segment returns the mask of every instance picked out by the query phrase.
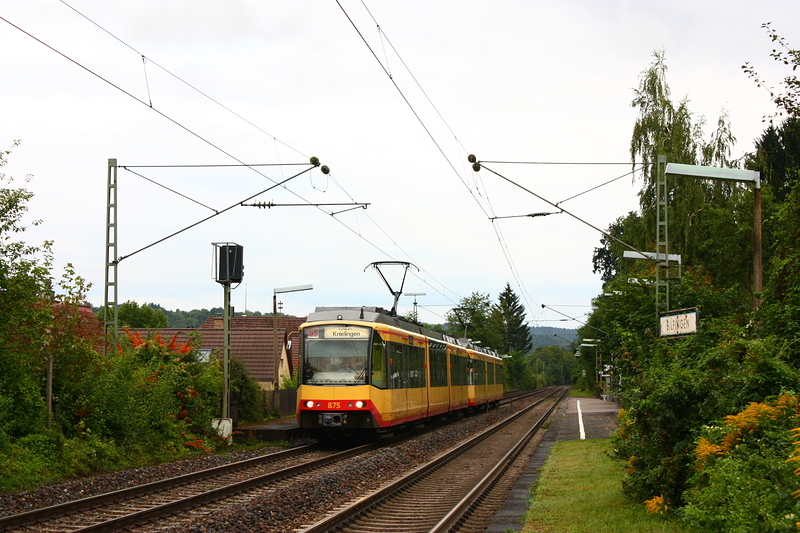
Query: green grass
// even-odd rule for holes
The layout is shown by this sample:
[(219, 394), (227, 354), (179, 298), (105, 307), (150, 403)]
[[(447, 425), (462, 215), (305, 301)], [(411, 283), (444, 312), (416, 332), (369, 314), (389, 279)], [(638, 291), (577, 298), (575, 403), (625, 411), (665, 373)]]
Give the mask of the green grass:
[(630, 500), (621, 492), (622, 466), (610, 459), (606, 454), (610, 444), (610, 439), (559, 441), (553, 447), (543, 468), (528, 511), (524, 517), (526, 533), (683, 533), (683, 529), (679, 521), (647, 513), (643, 504)]
[(597, 397), (593, 391), (581, 390), (574, 386), (572, 386), (569, 392), (569, 397), (586, 397), (593, 398)]

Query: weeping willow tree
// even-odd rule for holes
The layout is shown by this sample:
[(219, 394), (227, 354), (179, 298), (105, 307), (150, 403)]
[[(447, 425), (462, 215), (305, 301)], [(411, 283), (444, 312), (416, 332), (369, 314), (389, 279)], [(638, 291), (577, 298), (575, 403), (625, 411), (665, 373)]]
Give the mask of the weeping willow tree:
[[(652, 64), (641, 75), (631, 105), (638, 110), (630, 145), (631, 161), (635, 168), (641, 164), (640, 214), (623, 224), (624, 220), (617, 220), (617, 226), (625, 226), (627, 241), (644, 250), (654, 250), (656, 242), (656, 162), (659, 155), (666, 155), (667, 162), (735, 168), (740, 162), (730, 157), (736, 140), (731, 131), (729, 115), (723, 108), (708, 141), (704, 137), (705, 119), (691, 112), (687, 96), (674, 102), (667, 80), (667, 67), (664, 51), (654, 51)], [(668, 212), (670, 251), (681, 255), (684, 265), (704, 267), (718, 284), (741, 286), (744, 293), (749, 286), (752, 273), (752, 191), (740, 184), (681, 177), (669, 177), (667, 207)]]

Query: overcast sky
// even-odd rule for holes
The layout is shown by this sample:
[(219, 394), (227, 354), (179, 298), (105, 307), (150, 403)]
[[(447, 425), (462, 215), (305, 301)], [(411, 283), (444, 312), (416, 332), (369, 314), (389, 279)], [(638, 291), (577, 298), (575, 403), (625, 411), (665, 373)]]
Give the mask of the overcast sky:
[[(384, 260), (412, 261), (403, 291), (418, 294), (421, 320), (440, 323), (448, 309), (475, 291), (495, 299), (507, 282), (522, 299), (531, 325), (579, 326), (563, 316), (581, 317), (602, 287), (590, 261), (601, 234), (567, 214), (489, 219), (557, 210), (552, 205), (620, 176), (625, 177), (559, 205), (600, 229), (637, 207), (638, 182), (630, 177), (629, 143), (637, 111), (629, 106), (641, 72), (651, 64), (654, 50), (665, 50), (673, 99), (689, 98), (691, 111), (708, 122), (706, 137), (723, 109), (727, 110), (737, 142), (734, 158), (750, 150), (764, 128), (763, 117), (775, 111), (768, 94), (741, 71), (748, 61), (775, 87), (789, 71), (768, 57), (773, 45), (761, 24), (767, 21), (796, 48), (800, 47), (799, 1), (430, 1), (194, 1), (0, 0), (0, 103), (0, 149), (20, 140), (3, 171), (21, 183), (32, 174), (30, 216), (44, 222), (23, 236), (30, 243), (53, 240), (57, 269), (69, 262), (93, 284), (88, 300), (101, 306), (104, 298), (107, 159), (120, 164), (118, 208), (119, 301), (156, 302), (168, 309), (210, 308), (222, 305), (222, 289), (213, 279), (212, 242), (234, 242), (244, 246), (245, 280), (231, 295), (236, 310), (271, 311), (273, 288), (313, 284), (313, 291), (279, 295), (285, 312), (303, 316), (319, 305), (392, 306), (391, 293), (369, 263)], [(311, 155), (332, 169), (328, 176), (315, 168), (251, 200), (281, 204), (369, 203), (367, 210), (350, 206), (283, 206), (267, 209), (237, 206), (152, 247), (141, 249), (307, 169)], [(570, 163), (560, 165), (485, 163), (519, 187), (486, 170), (474, 173), (466, 160), (471, 152), (481, 161)], [(240, 162), (284, 166), (190, 168), (173, 165), (231, 165)], [(394, 290), (400, 289), (401, 269), (383, 270)], [(410, 311), (414, 297), (402, 296), (399, 312)], [(579, 165), (575, 163), (628, 163), (620, 165)]]

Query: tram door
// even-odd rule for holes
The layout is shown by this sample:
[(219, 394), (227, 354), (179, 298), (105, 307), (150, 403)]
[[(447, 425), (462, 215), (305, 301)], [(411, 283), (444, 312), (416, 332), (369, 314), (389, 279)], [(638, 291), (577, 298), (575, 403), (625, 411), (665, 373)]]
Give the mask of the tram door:
[(429, 416), (449, 411), (451, 402), (450, 389), (448, 385), (448, 367), (447, 346), (445, 343), (434, 340), (429, 340), (429, 350), (428, 373), (429, 377), (428, 398), (428, 416)]
[(407, 418), (408, 406), (407, 388), (408, 378), (405, 349), (403, 344), (391, 341), (388, 345), (389, 371), (390, 375), (391, 401), (391, 417), (394, 423), (398, 423)]
[(425, 351), (423, 339), (416, 339), (410, 336), (407, 344), (397, 343), (392, 343), (390, 353), (390, 360), (392, 376), (392, 397), (394, 416), (395, 420), (405, 419), (411, 420), (427, 416), (428, 399), (427, 394), (427, 372), (425, 366)]

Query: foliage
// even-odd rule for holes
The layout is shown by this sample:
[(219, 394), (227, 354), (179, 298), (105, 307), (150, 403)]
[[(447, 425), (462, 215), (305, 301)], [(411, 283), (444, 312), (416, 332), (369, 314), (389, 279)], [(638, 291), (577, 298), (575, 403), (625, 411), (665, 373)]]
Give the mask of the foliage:
[(123, 446), (139, 446), (175, 452), (194, 437), (211, 435), (210, 421), (214, 416), (218, 416), (221, 399), (221, 370), (217, 361), (202, 363), (198, 361), (193, 339), (181, 344), (177, 343), (177, 335), (167, 340), (156, 334), (144, 340), (140, 334), (126, 330), (126, 335), (117, 353), (108, 357), (107, 369), (100, 378), (100, 383), (87, 406), (87, 416), (83, 424), (93, 432), (113, 440)]
[(627, 476), (624, 482), (626, 492), (640, 501), (661, 495), (671, 508), (684, 505), (684, 491), (692, 472), (688, 465), (692, 464), (699, 431), (730, 413), (739, 411), (750, 402), (760, 400), (785, 388), (796, 388), (800, 383), (800, 373), (787, 362), (777, 339), (749, 340), (742, 338), (741, 331), (724, 322), (692, 339), (670, 343), (666, 341), (654, 343), (659, 363), (648, 368), (632, 381), (633, 388), (628, 390), (615, 441), (615, 455), (627, 462)]
[(165, 310), (160, 306), (156, 306), (168, 316), (168, 327), (173, 328), (199, 328), (206, 320), (210, 315), (221, 315), (223, 311), (222, 307), (217, 307), (209, 309), (196, 309), (188, 311), (177, 309), (174, 311)]
[(576, 363), (573, 352), (554, 345), (537, 348), (529, 358), (529, 366), (531, 371), (536, 378), (537, 386), (554, 385), (568, 385), (572, 383), (573, 379), (573, 369)]
[(497, 343), (490, 345), (501, 354), (516, 352), (528, 355), (532, 346), (529, 329), (526, 322), (526, 314), (518, 296), (513, 291), (508, 282), (503, 290), (499, 295), (497, 303), (492, 306), (488, 319), (493, 329), (499, 336)]
[[(773, 246), (774, 254), (766, 274), (765, 299), (759, 315), (766, 332), (784, 336), (789, 339), (797, 339), (800, 335), (800, 182), (792, 190), (786, 203), (782, 204), (775, 214), (773, 224), (776, 229)], [(800, 345), (793, 343), (789, 348), (794, 357), (800, 354)]]
[(619, 218), (608, 227), (606, 234), (602, 236), (600, 242), (602, 246), (594, 249), (592, 259), (593, 273), (599, 273), (603, 282), (609, 282), (616, 276), (622, 273), (625, 268), (625, 263), (622, 258), (625, 247), (621, 242), (623, 238), (638, 245), (646, 240), (639, 230), (643, 227), (640, 216), (634, 212), (630, 212), (627, 216)]
[(513, 389), (532, 390), (542, 385), (536, 379), (531, 369), (527, 359), (521, 352), (516, 351), (510, 353), (504, 361), (505, 385), (505, 389)]
[(154, 329), (165, 328), (168, 326), (168, 319), (166, 314), (160, 309), (151, 304), (146, 303), (141, 305), (133, 301), (128, 301), (119, 305), (118, 312), (118, 320), (121, 327)]
[(468, 337), (486, 347), (492, 348), (502, 355), (508, 356), (504, 363), (506, 388), (534, 389), (542, 384), (536, 381), (529, 363), (528, 355), (532, 346), (530, 329), (527, 325), (524, 308), (508, 282), (498, 297), (497, 303), (492, 304), (488, 294), (475, 293), (461, 300), (458, 307), (447, 313), (446, 331), (460, 338), (465, 330)]
[[(796, 117), (800, 116), (800, 82), (794, 74), (787, 75), (782, 81), (785, 93), (779, 93), (774, 89), (767, 86), (765, 81), (761, 79), (754, 67), (747, 62), (742, 67), (746, 74), (755, 81), (758, 86), (766, 89), (779, 110), (775, 116), (785, 115)], [(770, 56), (776, 61), (792, 68), (794, 73), (800, 63), (800, 50), (790, 48), (787, 42), (772, 27), (771, 23), (763, 23), (762, 28), (766, 29), (772, 42), (777, 44), (778, 48), (774, 48)]]
[[(579, 330), (580, 338), (597, 338), (597, 353), (582, 352), (577, 367), (590, 373), (600, 367), (616, 376), (622, 405), (618, 432), (614, 438), (614, 456), (626, 463), (623, 490), (654, 513), (680, 514), (693, 531), (793, 531), (800, 514), (791, 494), (799, 485), (786, 462), (793, 443), (789, 428), (797, 426), (797, 401), (787, 392), (800, 388), (800, 267), (800, 188), (797, 184), (800, 138), (796, 117), (776, 127), (771, 123), (744, 164), (764, 175), (763, 210), (766, 284), (760, 308), (752, 309), (752, 272), (753, 192), (747, 188), (708, 181), (669, 177), (668, 186), (669, 252), (682, 255), (683, 277), (670, 282), (670, 309), (698, 308), (700, 329), (690, 337), (660, 338), (654, 296), (655, 268), (650, 262), (621, 260), (626, 243), (650, 252), (656, 241), (654, 160), (665, 153), (669, 162), (735, 167), (730, 154), (734, 140), (724, 111), (707, 143), (702, 137), (703, 120), (697, 120), (688, 108), (688, 101), (671, 103), (663, 54), (658, 52), (651, 67), (643, 73), (633, 104), (640, 111), (631, 143), (631, 158), (645, 163), (639, 213), (631, 213), (614, 221), (605, 237), (593, 257), (594, 270), (603, 276), (604, 294), (595, 298), (587, 325)], [(772, 32), (784, 51), (775, 51), (772, 56), (796, 67), (798, 55)], [(791, 91), (777, 102), (787, 112), (798, 100)]]
[[(627, 274), (631, 260), (621, 260), (623, 252), (631, 247), (644, 251), (653, 251), (656, 243), (656, 184), (659, 167), (655, 164), (659, 155), (665, 155), (667, 162), (726, 167), (738, 166), (738, 162), (730, 159), (734, 141), (727, 112), (722, 111), (708, 140), (704, 140), (705, 119), (692, 113), (687, 98), (677, 103), (672, 101), (666, 74), (667, 70), (664, 51), (656, 51), (650, 67), (642, 73), (632, 106), (640, 112), (634, 126), (630, 148), (631, 158), (634, 168), (641, 164), (642, 186), (639, 192), (640, 214), (630, 213), (612, 223), (593, 256), (593, 267), (606, 283), (614, 276)], [(683, 265), (703, 267), (711, 274), (720, 286), (737, 287), (741, 294), (747, 293), (752, 277), (752, 253), (741, 253), (752, 249), (753, 206), (752, 191), (742, 184), (683, 177), (668, 177), (667, 218), (669, 222), (669, 252), (681, 254)]]
[(231, 386), (231, 394), (237, 399), (240, 419), (241, 422), (253, 422), (265, 419), (265, 408), (264, 395), (260, 386), (256, 380), (248, 375), (246, 367), (239, 359), (232, 357), (230, 361), (230, 365), (229, 369)]
[(762, 185), (769, 188), (776, 201), (782, 203), (787, 201), (790, 191), (800, 180), (800, 117), (789, 117), (777, 127), (771, 123), (756, 142), (755, 151), (745, 156), (745, 164), (746, 168), (759, 171)]
[[(43, 353), (50, 331), (51, 311), (49, 301), (43, 298), (50, 296), (51, 287), (50, 272), (52, 262), (51, 243), (46, 242), (37, 247), (15, 239), (30, 227), (38, 225), (40, 221), (24, 222), (29, 202), (34, 194), (26, 189), (13, 187), (13, 179), (0, 172), (0, 440), (16, 437), (42, 429), (46, 421), (44, 399), (42, 387), (46, 358)], [(10, 150), (0, 152), (0, 168), (5, 167)]]
[(494, 330), (489, 319), (491, 311), (491, 302), (489, 294), (474, 292), (469, 296), (461, 299), (458, 306), (447, 313), (446, 318), (447, 322), (446, 329), (453, 335), (460, 338), (465, 336), (479, 342), (484, 346), (495, 346), (499, 344), (500, 340), (498, 332)]
[(791, 464), (792, 442), (795, 438), (790, 430), (798, 425), (798, 400), (793, 394), (784, 393), (765, 402), (751, 402), (739, 413), (726, 416), (721, 424), (704, 426), (694, 448), (695, 468), (686, 497), (688, 503), (682, 512), (689, 531), (741, 531), (770, 533), (784, 531), (796, 531), (800, 513), (800, 503), (792, 495), (799, 485)]

